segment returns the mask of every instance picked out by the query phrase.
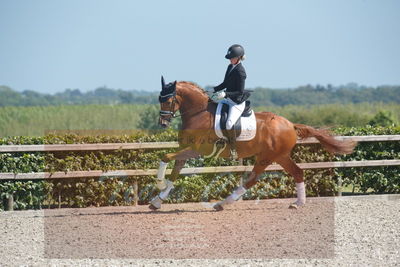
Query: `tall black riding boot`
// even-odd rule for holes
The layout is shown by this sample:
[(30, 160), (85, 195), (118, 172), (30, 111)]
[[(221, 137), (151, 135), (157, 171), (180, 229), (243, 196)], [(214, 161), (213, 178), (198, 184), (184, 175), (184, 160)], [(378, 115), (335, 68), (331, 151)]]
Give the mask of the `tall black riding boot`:
[(236, 132), (233, 128), (232, 130), (228, 130), (226, 131), (227, 133), (228, 143), (230, 147), (231, 158), (233, 159), (237, 159), (238, 158), (238, 154), (236, 150)]

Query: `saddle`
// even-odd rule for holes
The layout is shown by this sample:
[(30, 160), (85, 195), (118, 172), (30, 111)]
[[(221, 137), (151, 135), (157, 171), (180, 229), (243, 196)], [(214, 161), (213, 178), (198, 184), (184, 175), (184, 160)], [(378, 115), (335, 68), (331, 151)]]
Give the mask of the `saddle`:
[[(256, 120), (254, 112), (250, 107), (250, 101), (245, 101), (245, 108), (240, 118), (238, 119), (233, 128), (236, 133), (236, 141), (248, 141), (254, 138), (256, 133)], [(229, 115), (229, 105), (224, 103), (219, 102), (217, 107), (215, 117), (215, 124), (214, 126), (216, 135), (220, 138), (227, 139), (224, 133), (226, 130), (226, 125), (227, 119)]]
[[(225, 136), (226, 136), (225, 132), (226, 128), (226, 123), (228, 118), (229, 112), (229, 105), (227, 104), (223, 104), (221, 111), (220, 127), (224, 135)], [(252, 114), (252, 110), (250, 108), (250, 101), (246, 101), (245, 104), (245, 108), (241, 116), (242, 117), (248, 117)], [(240, 136), (241, 130), (241, 119), (238, 119), (233, 128), (234, 131), (235, 129), (236, 135), (236, 136)]]

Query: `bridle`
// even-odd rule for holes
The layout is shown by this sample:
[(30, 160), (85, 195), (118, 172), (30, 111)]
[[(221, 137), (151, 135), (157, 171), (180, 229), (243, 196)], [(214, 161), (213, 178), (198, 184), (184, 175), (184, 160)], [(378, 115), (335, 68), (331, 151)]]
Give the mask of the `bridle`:
[[(172, 97), (173, 99), (171, 103), (170, 104), (169, 110), (163, 111), (165, 110), (161, 110), (160, 109), (159, 114), (161, 118), (170, 122), (172, 118), (175, 118), (183, 116), (186, 112), (187, 113), (191, 112), (192, 109), (185, 112), (181, 113), (178, 115), (176, 115), (175, 106), (176, 104), (180, 104), (176, 97), (176, 92), (170, 94), (162, 96), (160, 94), (159, 98), (159, 102), (162, 103), (168, 101), (168, 99)], [(199, 113), (206, 111), (208, 109), (204, 109), (197, 112), (196, 113), (196, 114)], [(209, 98), (208, 101), (208, 102), (212, 102)]]
[[(180, 104), (179, 103), (176, 97), (176, 92), (173, 92), (173, 93), (162, 96), (161, 94), (159, 97), (159, 102), (162, 103), (168, 101), (172, 96), (172, 102), (170, 102), (169, 110), (160, 110), (160, 112), (159, 113), (162, 118), (170, 122), (172, 118), (178, 117), (174, 114), (176, 113), (175, 108), (176, 103)], [(168, 116), (170, 117), (167, 117)]]

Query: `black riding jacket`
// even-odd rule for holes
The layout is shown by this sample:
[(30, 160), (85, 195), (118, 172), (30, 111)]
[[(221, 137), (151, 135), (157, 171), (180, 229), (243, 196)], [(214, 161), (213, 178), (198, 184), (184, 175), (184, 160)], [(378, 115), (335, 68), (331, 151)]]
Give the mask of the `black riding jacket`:
[(249, 92), (244, 90), (245, 86), (246, 73), (243, 65), (240, 63), (233, 68), (234, 65), (231, 64), (229, 65), (225, 74), (224, 81), (219, 85), (213, 88), (215, 92), (222, 90), (226, 88), (226, 97), (228, 97), (236, 103), (239, 104), (245, 101), (250, 96)]

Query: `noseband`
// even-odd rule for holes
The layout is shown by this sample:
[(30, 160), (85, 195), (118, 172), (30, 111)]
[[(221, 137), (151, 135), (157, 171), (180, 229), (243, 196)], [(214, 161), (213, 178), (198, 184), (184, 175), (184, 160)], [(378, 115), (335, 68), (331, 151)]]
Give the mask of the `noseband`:
[[(165, 117), (163, 118), (169, 121), (173, 118), (176, 117), (175, 114), (175, 106), (178, 101), (177, 100), (176, 96), (176, 92), (162, 96), (160, 94), (159, 98), (159, 102), (162, 103), (167, 101), (172, 97), (173, 99), (170, 105), (170, 107), (168, 111), (160, 110), (159, 115), (160, 113), (160, 117)], [(166, 116), (170, 116), (169, 118), (165, 118)]]

